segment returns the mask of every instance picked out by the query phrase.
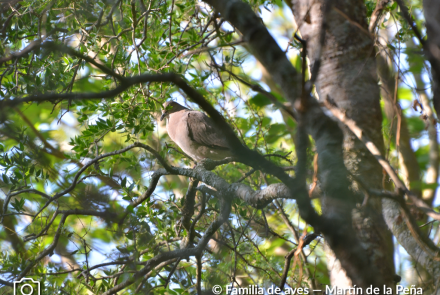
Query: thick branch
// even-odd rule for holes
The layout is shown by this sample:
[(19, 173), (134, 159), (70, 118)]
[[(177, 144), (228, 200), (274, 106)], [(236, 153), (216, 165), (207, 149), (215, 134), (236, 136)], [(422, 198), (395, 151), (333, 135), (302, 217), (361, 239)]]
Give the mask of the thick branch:
[[(382, 285), (382, 279), (378, 277), (374, 267), (368, 260), (365, 252), (356, 237), (351, 226), (350, 217), (350, 204), (354, 198), (349, 190), (348, 174), (342, 158), (342, 133), (337, 124), (326, 116), (313, 99), (308, 98), (306, 110), (300, 119), (315, 141), (319, 155), (319, 166), (321, 170), (321, 179), (326, 196), (331, 199), (334, 206), (326, 213), (325, 217), (318, 217), (310, 205), (307, 190), (301, 191), (297, 199), (301, 217), (314, 227), (316, 231), (321, 231), (340, 260), (347, 272), (358, 286), (367, 287), (371, 285)], [(300, 95), (301, 83), (301, 78), (259, 19), (248, 5), (238, 0), (219, 1), (215, 0), (206, 0), (206, 2), (215, 8), (221, 15), (241, 32), (251, 51), (267, 70), (274, 80), (278, 82), (285, 96), (294, 105)], [(284, 178), (279, 178), (289, 187), (289, 181)], [(341, 245), (340, 240), (344, 240), (345, 245)]]
[(349, 128), (365, 145), (371, 153), (377, 160), (390, 177), (398, 190), (405, 193), (409, 198), (419, 209), (424, 212), (429, 216), (437, 220), (440, 220), (440, 213), (436, 212), (425, 203), (421, 200), (415, 194), (410, 191), (400, 179), (395, 171), (388, 161), (384, 158), (379, 150), (375, 145), (356, 124), (354, 121), (346, 117), (345, 113), (344, 113), (336, 107), (331, 104), (330, 100), (326, 100), (325, 104), (332, 113), (337, 118)]

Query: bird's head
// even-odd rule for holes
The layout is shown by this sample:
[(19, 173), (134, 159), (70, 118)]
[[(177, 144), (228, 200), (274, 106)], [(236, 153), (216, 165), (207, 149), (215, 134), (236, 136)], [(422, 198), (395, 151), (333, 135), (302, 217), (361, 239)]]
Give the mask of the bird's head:
[(162, 116), (161, 114), (160, 121), (161, 121), (168, 116), (173, 113), (183, 110), (187, 109), (187, 108), (174, 101), (168, 101), (163, 105)]

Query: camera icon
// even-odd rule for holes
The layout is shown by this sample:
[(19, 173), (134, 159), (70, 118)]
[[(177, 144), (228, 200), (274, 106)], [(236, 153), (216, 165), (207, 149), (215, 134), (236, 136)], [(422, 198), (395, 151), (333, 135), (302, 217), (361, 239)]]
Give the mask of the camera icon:
[(19, 281), (14, 281), (13, 283), (14, 291), (13, 295), (40, 295), (40, 282), (36, 281), (35, 281), (31, 278), (23, 278)]

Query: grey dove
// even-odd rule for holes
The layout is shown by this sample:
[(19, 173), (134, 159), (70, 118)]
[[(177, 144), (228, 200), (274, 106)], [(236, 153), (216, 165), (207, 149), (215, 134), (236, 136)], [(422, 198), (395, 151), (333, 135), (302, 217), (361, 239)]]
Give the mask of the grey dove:
[(233, 156), (232, 151), (227, 142), (221, 130), (217, 128), (212, 119), (202, 112), (191, 110), (173, 101), (169, 101), (164, 104), (164, 109), (160, 118), (160, 121), (167, 117), (167, 132), (171, 139), (187, 154), (198, 161), (208, 158), (212, 160), (219, 160)]

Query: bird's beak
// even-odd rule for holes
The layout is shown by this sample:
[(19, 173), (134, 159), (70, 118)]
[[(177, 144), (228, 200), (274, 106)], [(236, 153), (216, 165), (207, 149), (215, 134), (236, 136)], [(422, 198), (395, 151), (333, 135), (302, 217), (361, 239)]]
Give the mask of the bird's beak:
[(160, 118), (160, 122), (161, 121), (169, 114), (167, 112), (163, 112)]

